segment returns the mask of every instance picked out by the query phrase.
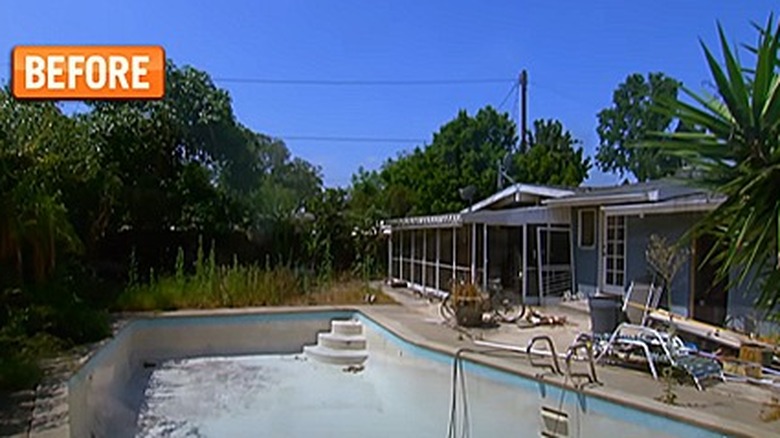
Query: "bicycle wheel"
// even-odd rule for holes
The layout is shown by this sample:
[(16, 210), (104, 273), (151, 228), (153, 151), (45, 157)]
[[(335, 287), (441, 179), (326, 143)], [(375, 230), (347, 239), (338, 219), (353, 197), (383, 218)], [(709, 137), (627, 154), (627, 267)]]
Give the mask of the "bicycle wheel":
[(440, 304), (439, 311), (441, 317), (447, 322), (454, 320), (455, 316), (455, 310), (453, 302), (451, 298), (452, 294), (448, 294), (442, 301)]
[(493, 311), (503, 322), (509, 323), (513, 323), (524, 316), (526, 312), (526, 308), (524, 304), (520, 303), (514, 303), (504, 292), (494, 294), (491, 298), (491, 303)]

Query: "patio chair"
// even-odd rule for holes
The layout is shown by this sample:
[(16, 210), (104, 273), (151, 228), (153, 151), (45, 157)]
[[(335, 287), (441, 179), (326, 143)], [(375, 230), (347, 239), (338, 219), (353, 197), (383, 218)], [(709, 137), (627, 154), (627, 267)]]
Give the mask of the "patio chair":
[(703, 390), (703, 381), (711, 379), (724, 380), (723, 372), (720, 363), (711, 358), (700, 356), (685, 346), (680, 338), (639, 325), (628, 323), (623, 323), (614, 331), (606, 342), (596, 343), (599, 352), (596, 358), (597, 363), (608, 357), (619, 358), (626, 363), (631, 362), (631, 357), (639, 353), (646, 362), (652, 376), (657, 380), (658, 376), (657, 368), (661, 365), (670, 366), (681, 371), (693, 381), (698, 390)]
[(642, 326), (646, 325), (649, 313), (657, 308), (661, 297), (661, 289), (657, 287), (652, 283), (646, 283), (634, 281), (630, 284), (627, 294), (624, 297), (622, 309), (629, 323)]

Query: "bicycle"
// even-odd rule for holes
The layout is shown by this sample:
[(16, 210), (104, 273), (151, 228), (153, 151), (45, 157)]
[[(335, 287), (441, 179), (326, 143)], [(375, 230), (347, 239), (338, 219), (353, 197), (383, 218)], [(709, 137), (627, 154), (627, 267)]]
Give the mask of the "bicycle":
[(516, 302), (512, 296), (511, 292), (503, 288), (500, 279), (491, 279), (488, 283), (488, 291), (490, 302), (490, 308), (493, 313), (499, 317), (501, 321), (508, 323), (514, 323), (525, 315), (527, 309), (524, 303)]
[(509, 291), (504, 290), (499, 279), (491, 279), (486, 292), (478, 288), (474, 285), (461, 280), (457, 282), (453, 281), (450, 293), (442, 300), (439, 310), (440, 314), (445, 321), (451, 321), (458, 316), (458, 307), (469, 307), (479, 312), (480, 316), (489, 315), (491, 320), (496, 320), (507, 323), (514, 323), (525, 315), (527, 310), (525, 305), (521, 303), (515, 303)]

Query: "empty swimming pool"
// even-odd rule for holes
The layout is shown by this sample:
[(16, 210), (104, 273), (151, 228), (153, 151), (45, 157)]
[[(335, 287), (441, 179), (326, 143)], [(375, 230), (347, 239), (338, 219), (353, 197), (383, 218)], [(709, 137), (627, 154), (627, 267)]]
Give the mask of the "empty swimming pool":
[[(559, 436), (592, 436), (612, 434), (619, 436), (721, 436), (711, 431), (560, 388), (472, 362), (466, 362), (465, 397), (459, 396), (454, 418), (452, 414), (452, 357), (405, 341), (361, 313), (349, 312), (311, 312), (218, 316), (155, 318), (133, 321), (70, 380), (71, 436), (255, 437), (260, 436), (306, 437), (315, 436), (382, 436), (447, 437), (453, 417), (458, 428), (466, 428), (475, 437), (497, 435), (539, 437), (545, 425), (540, 414), (543, 406), (567, 416)], [(322, 363), (302, 354), (303, 345), (316, 343), (316, 333), (327, 330), (332, 319), (358, 318), (363, 324), (370, 355), (362, 368)], [(468, 403), (468, 424), (464, 424), (463, 404)]]

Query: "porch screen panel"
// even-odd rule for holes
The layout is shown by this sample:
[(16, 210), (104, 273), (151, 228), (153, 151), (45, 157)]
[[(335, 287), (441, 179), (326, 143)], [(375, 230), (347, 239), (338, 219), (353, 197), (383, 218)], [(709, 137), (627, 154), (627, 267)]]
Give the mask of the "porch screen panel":
[[(474, 253), (476, 265), (476, 276), (475, 283), (481, 287), (483, 285), (484, 269), (484, 248), (483, 244), (484, 240), (484, 224), (476, 224), (476, 236), (474, 249), (475, 249)], [(468, 254), (471, 256), (472, 253)]]
[(470, 263), (471, 251), (470, 241), (471, 233), (471, 226), (463, 226), (458, 228), (457, 227), (456, 237), (457, 255), (456, 253), (457, 267), (457, 272), (456, 276), (459, 281), (470, 281), (470, 271), (471, 267)]
[(522, 227), (488, 227), (488, 280), (505, 291), (510, 291), (512, 296), (519, 300), (522, 292), (521, 280), (522, 276)]
[(426, 277), (425, 281), (425, 285), (432, 288), (436, 287), (435, 269), (436, 255), (436, 234), (437, 230), (431, 229), (426, 231), (425, 237), (426, 245), (425, 259), (424, 261)]
[(391, 275), (395, 278), (400, 278), (401, 243), (402, 235), (403, 231), (398, 231), (393, 233), (392, 238), (392, 268)]
[[(453, 236), (453, 228), (446, 228), (440, 230), (440, 265), (451, 265), (453, 260), (452, 244)], [(443, 274), (441, 278), (445, 278)]]
[(453, 258), (452, 246), (455, 233), (453, 228), (445, 228), (440, 230), (440, 289), (449, 292), (451, 283), (453, 276), (452, 266)]
[(413, 281), (412, 277), (413, 269), (414, 269), (412, 261), (413, 257), (412, 247), (414, 230), (409, 230), (405, 232), (405, 238), (403, 244), (404, 248), (404, 263), (403, 268), (404, 280), (409, 281)]
[(542, 271), (542, 290), (545, 297), (560, 297), (567, 291), (571, 291), (571, 284), (572, 280), (571, 271), (571, 265), (570, 230), (563, 228), (549, 228), (540, 230), (539, 236), (540, 240)]
[(527, 227), (527, 235), (523, 236), (528, 240), (527, 249), (527, 264), (526, 266), (527, 270), (524, 274), (527, 282), (526, 285), (526, 297), (530, 303), (538, 302), (540, 298), (539, 289), (537, 245), (537, 232), (538, 226), (530, 224)]
[(413, 264), (414, 268), (413, 275), (413, 281), (415, 284), (422, 285), (422, 274), (423, 266), (422, 262), (424, 257), (423, 246), (423, 230), (415, 230), (413, 234), (414, 236), (414, 243)]
[(622, 288), (625, 286), (625, 216), (608, 216), (606, 223), (607, 228), (606, 232), (605, 249), (605, 285)]
[(523, 253), (522, 255), (523, 242), (522, 227), (509, 227), (507, 230), (505, 244), (507, 248), (505, 263), (506, 268), (502, 270), (501, 276), (504, 289), (508, 289), (515, 293), (512, 295), (520, 299), (522, 294), (522, 280), (523, 274), (522, 270), (523, 264)]
[(440, 280), (440, 290), (447, 292), (451, 291), (452, 277), (452, 273), (451, 264), (449, 265), (441, 265), (440, 272), (441, 279)]

